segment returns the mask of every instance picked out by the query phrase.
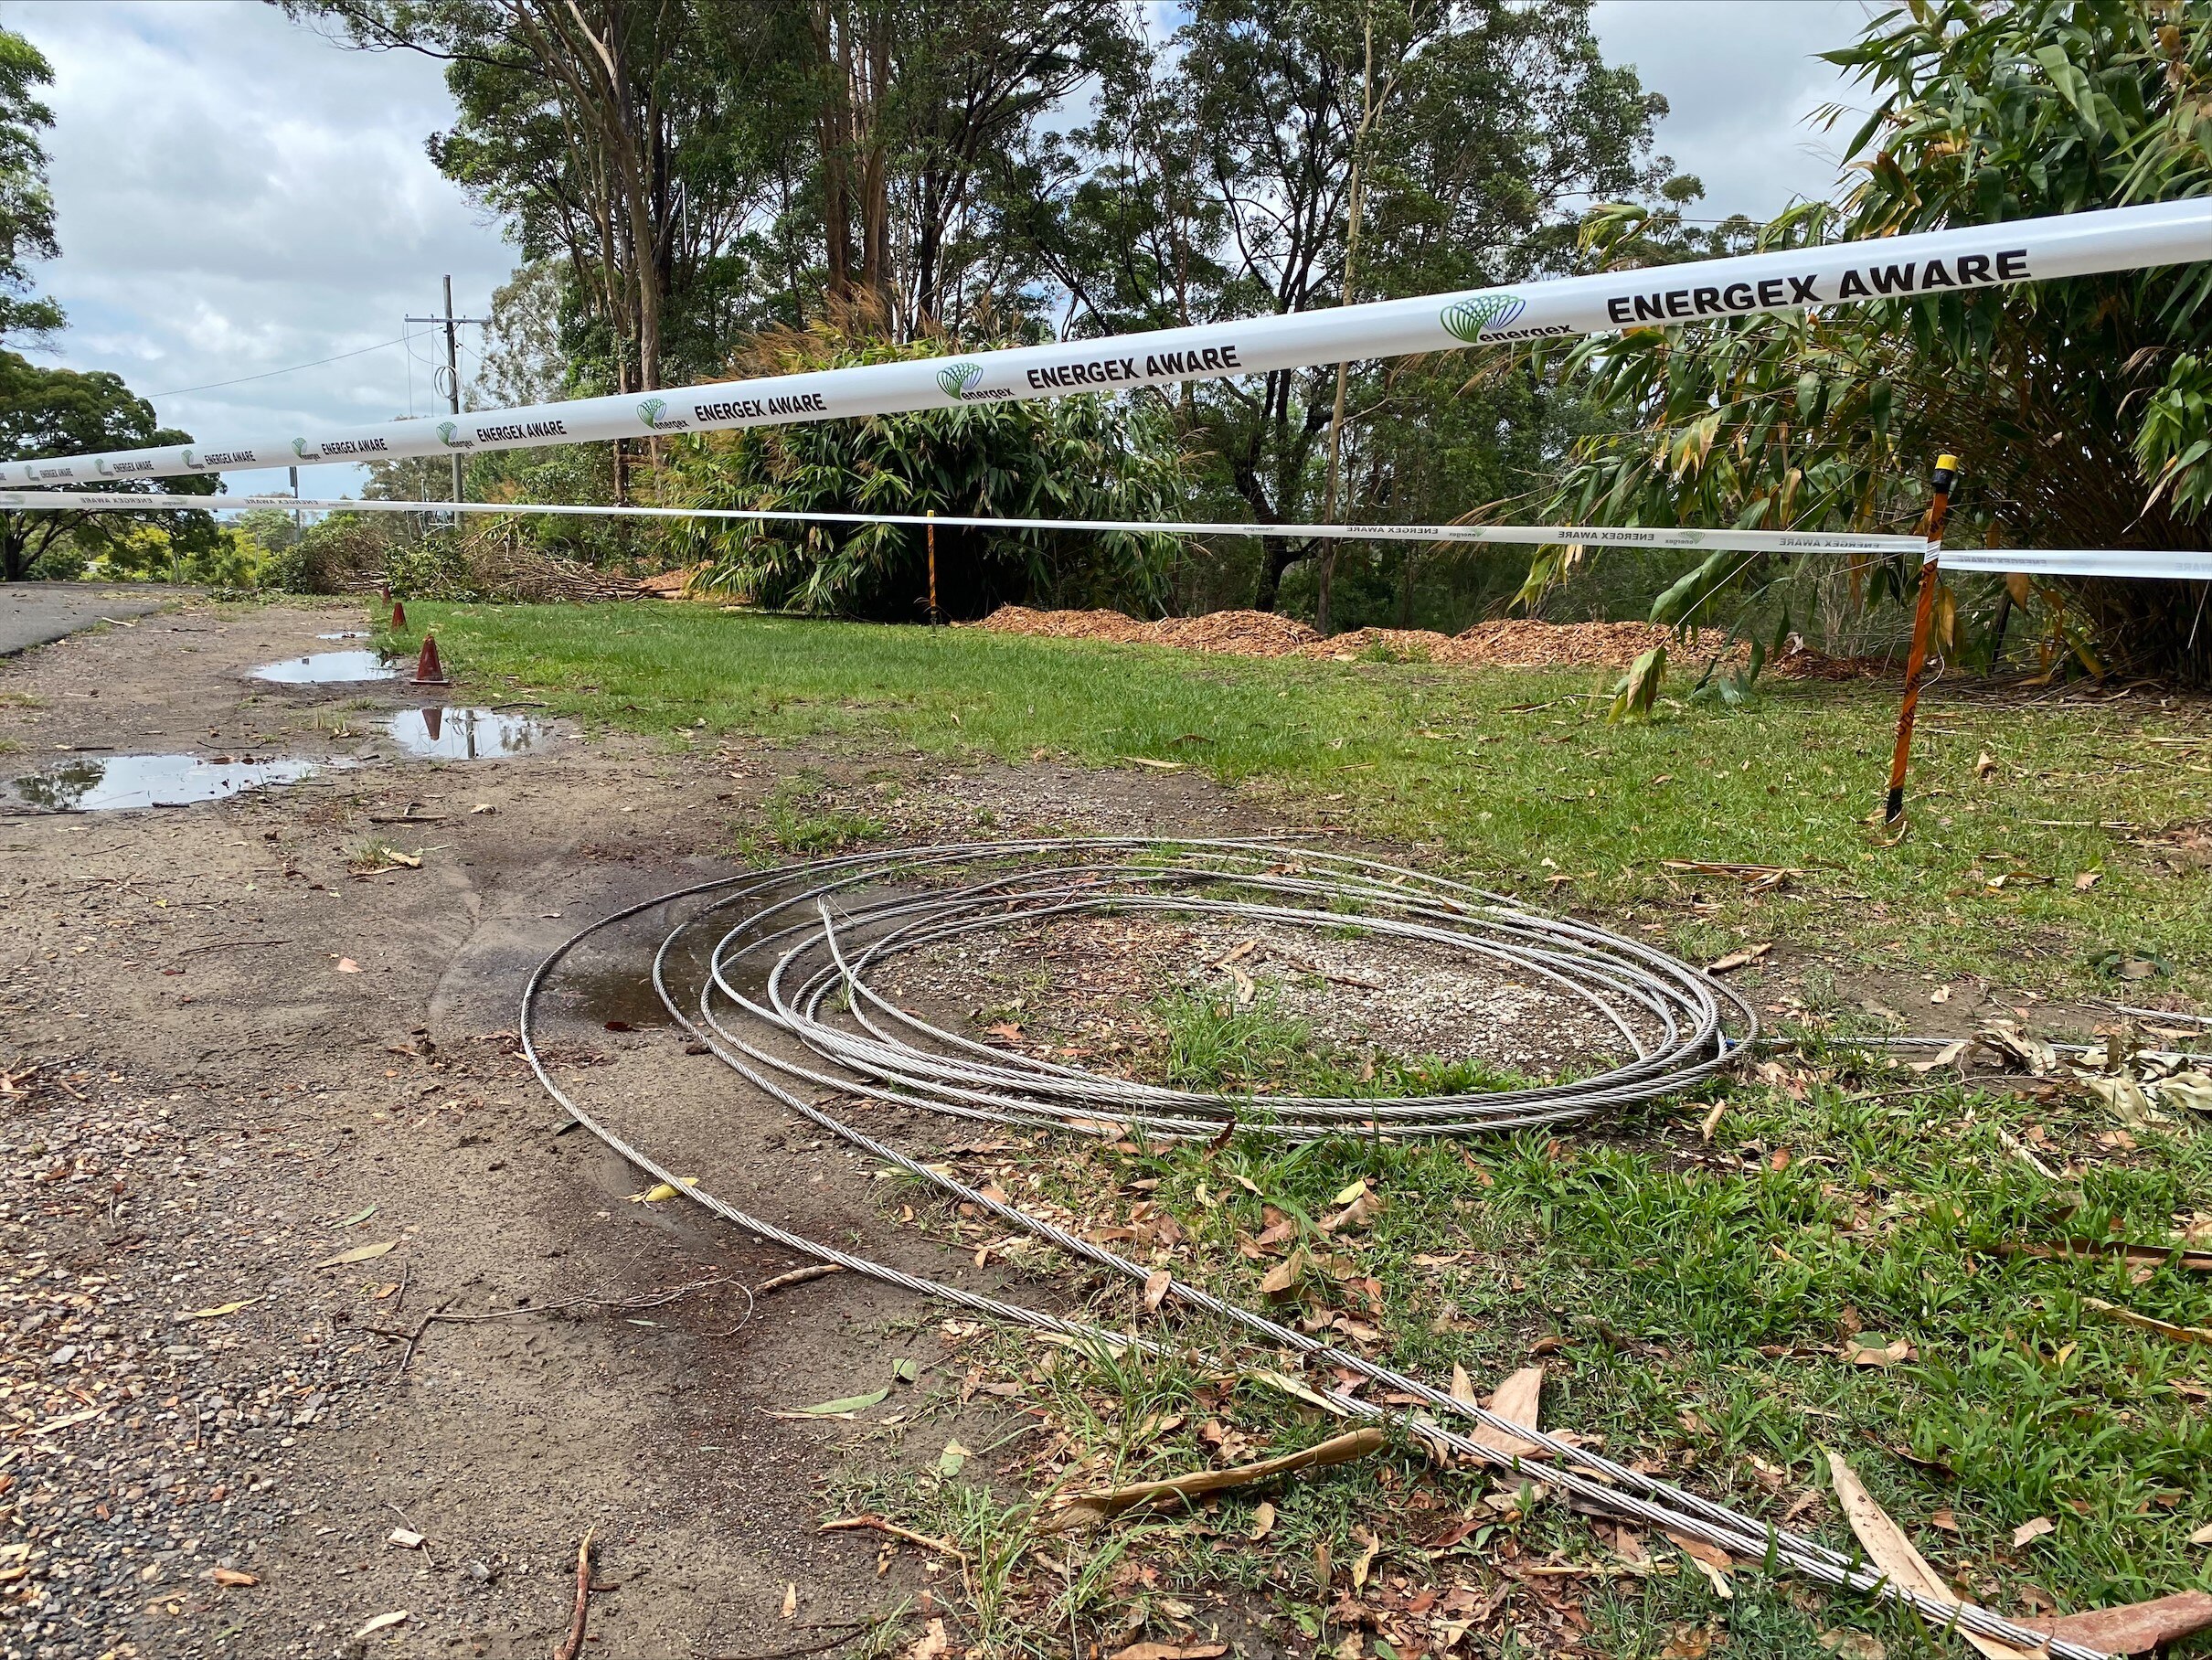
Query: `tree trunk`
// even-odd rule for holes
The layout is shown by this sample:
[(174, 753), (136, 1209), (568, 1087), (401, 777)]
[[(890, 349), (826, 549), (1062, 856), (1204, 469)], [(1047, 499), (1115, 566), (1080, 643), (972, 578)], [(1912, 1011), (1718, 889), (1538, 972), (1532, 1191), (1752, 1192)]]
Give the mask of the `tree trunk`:
[(1303, 557), (1307, 550), (1281, 536), (1262, 536), (1263, 559), (1260, 577), (1253, 605), (1253, 610), (1271, 614), (1277, 610), (1281, 581), (1287, 569)]

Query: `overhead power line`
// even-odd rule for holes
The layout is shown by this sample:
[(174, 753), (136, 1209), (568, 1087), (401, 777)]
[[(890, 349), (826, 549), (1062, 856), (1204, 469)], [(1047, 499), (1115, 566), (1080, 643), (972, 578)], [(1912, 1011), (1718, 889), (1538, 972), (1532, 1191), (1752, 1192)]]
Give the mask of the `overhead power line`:
[(397, 338), (321, 359), (214, 383), (145, 394), (148, 399), (157, 399), (211, 389), (215, 389), (281, 376), (311, 367), (319, 367), (405, 344), (416, 336), (404, 335)]

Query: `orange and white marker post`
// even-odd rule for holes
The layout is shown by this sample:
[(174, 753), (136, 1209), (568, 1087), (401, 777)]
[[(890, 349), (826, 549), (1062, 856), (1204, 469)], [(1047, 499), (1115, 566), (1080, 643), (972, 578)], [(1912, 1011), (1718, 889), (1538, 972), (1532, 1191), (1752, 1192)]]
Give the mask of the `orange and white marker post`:
[(1885, 806), (1885, 823), (1895, 827), (1903, 818), (1905, 788), (1912, 735), (1931, 632), (1934, 601), (1939, 580), (1939, 558), (1952, 486), (1962, 468), (1957, 457), (1948, 453), (1939, 456), (1931, 483), (1931, 499), (1925, 521), (1926, 548), (1921, 567), (1913, 632)]

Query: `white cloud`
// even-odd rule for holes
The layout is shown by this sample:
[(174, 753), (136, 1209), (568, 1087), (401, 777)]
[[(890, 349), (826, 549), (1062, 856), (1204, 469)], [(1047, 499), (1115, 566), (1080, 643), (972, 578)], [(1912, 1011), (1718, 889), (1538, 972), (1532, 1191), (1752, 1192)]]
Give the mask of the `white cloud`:
[[(377, 421), (409, 412), (429, 411), (438, 400), (428, 378), (442, 345), (400, 319), (439, 310), (441, 276), (452, 273), (458, 309), (480, 316), (515, 263), (515, 251), (426, 158), (422, 141), (452, 118), (439, 64), (409, 53), (366, 54), (342, 48), (252, 0), (189, 5), (106, 0), (100, 4), (6, 6), (0, 18), (32, 39), (54, 63), (56, 126), (48, 139), (63, 258), (40, 274), (71, 315), (58, 354), (69, 367), (113, 369), (154, 400), (161, 418), (212, 442), (271, 438), (302, 423)], [(407, 331), (426, 335), (409, 348), (392, 346), (276, 378), (189, 391), (395, 340)], [(356, 468), (310, 469), (303, 488), (350, 486)], [(282, 487), (280, 474), (229, 475), (231, 490)]]
[(1635, 66), (1646, 88), (1666, 95), (1672, 110), (1658, 130), (1658, 148), (1707, 186), (1705, 205), (1692, 211), (1718, 218), (1739, 212), (1768, 218), (1797, 197), (1827, 197), (1838, 177), (1840, 153), (1856, 125), (1848, 120), (1831, 133), (1808, 124), (1808, 118), (1825, 103), (1863, 104), (1860, 92), (1837, 68), (1813, 55), (1851, 44), (1879, 8), (1854, 0), (1598, 0), (1592, 21), (1609, 60)]

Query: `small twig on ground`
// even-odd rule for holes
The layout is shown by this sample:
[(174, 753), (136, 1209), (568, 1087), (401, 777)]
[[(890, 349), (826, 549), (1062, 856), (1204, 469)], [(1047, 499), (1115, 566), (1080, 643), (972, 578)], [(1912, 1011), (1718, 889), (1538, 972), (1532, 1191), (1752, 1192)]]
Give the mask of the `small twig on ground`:
[(863, 1640), (897, 1618), (899, 1610), (868, 1621), (833, 1623), (839, 1633), (805, 1645), (743, 1655), (713, 1655), (710, 1660), (795, 1660)]
[(964, 1571), (970, 1561), (969, 1556), (947, 1540), (920, 1534), (899, 1526), (874, 1513), (867, 1513), (858, 1516), (836, 1519), (822, 1524), (821, 1531), (872, 1529), (951, 1557), (962, 1563)]
[[(450, 1314), (445, 1312), (457, 1298), (449, 1297), (423, 1316), (410, 1334), (381, 1326), (365, 1328), (381, 1335), (408, 1337), (408, 1348), (395, 1377), (402, 1375), (429, 1326), (433, 1324), (473, 1324), (527, 1314), (551, 1314), (586, 1305), (619, 1312), (630, 1312), (662, 1306), (701, 1291), (735, 1283), (720, 1276), (643, 1297), (626, 1298), (584, 1295), (540, 1304), (528, 1304), (475, 1314)], [(748, 1314), (729, 1331), (707, 1335), (728, 1337), (742, 1328), (751, 1316), (751, 1293), (741, 1285), (736, 1287), (749, 1297)]]
[(845, 1271), (840, 1263), (817, 1263), (779, 1274), (753, 1288), (753, 1295), (758, 1298), (786, 1288)]
[(394, 1375), (395, 1380), (404, 1376), (420, 1343), (430, 1325), (456, 1298), (448, 1297), (422, 1317), (408, 1338), (405, 1351)]
[(234, 940), (212, 942), (183, 949), (175, 953), (179, 959), (199, 953), (234, 948), (253, 947), (273, 947), (290, 944), (288, 940)]
[(571, 1623), (567, 1638), (554, 1652), (554, 1660), (577, 1660), (585, 1641), (591, 1589), (591, 1546), (595, 1528), (588, 1527), (579, 1546), (576, 1572), (576, 1587)]

